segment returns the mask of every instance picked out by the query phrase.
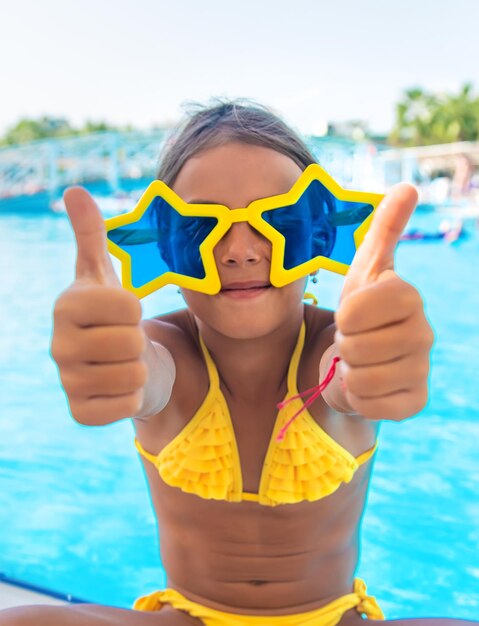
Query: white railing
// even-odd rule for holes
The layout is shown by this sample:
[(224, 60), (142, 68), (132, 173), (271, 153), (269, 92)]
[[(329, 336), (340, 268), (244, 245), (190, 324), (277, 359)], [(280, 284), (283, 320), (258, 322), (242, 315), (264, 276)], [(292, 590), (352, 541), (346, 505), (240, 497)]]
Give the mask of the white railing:
[(122, 188), (122, 180), (153, 177), (157, 164), (157, 158), (165, 136), (165, 131), (152, 131), (144, 133), (97, 133), (86, 136), (33, 142), (24, 146), (8, 147), (0, 150), (0, 198), (34, 194), (45, 191), (53, 198), (57, 197), (65, 186), (80, 183), (87, 183), (91, 181), (105, 181), (113, 193)]
[[(145, 132), (97, 133), (79, 137), (39, 141), (25, 145), (0, 149), (0, 199), (45, 195), (50, 203), (56, 200), (66, 186), (73, 184), (96, 184), (101, 186), (101, 194), (112, 194), (127, 189), (144, 186), (146, 180), (155, 178), (159, 155), (167, 134), (163, 129)], [(399, 149), (392, 149), (366, 142), (327, 138), (309, 137), (307, 143), (321, 165), (343, 186), (355, 189), (382, 192), (398, 181), (427, 182), (427, 173), (443, 169), (453, 174), (458, 155), (467, 155), (473, 163), (479, 164), (479, 142), (469, 142)]]

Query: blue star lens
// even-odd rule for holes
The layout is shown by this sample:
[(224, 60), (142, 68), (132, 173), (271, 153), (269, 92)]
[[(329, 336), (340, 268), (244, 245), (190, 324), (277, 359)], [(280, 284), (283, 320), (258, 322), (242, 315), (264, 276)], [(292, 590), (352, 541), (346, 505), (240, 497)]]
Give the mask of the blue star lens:
[(195, 278), (201, 279), (205, 277), (205, 270), (200, 254), (199, 247), (217, 224), (217, 218), (205, 217), (183, 216), (174, 209), (161, 197), (155, 197), (139, 221), (132, 225), (126, 225), (109, 231), (108, 236), (110, 240), (120, 247), (131, 256), (132, 282), (134, 287), (139, 288), (167, 272), (173, 272)]
[(294, 205), (269, 210), (262, 213), (262, 218), (285, 237), (284, 269), (289, 270), (319, 256), (326, 257), (348, 265), (352, 262), (356, 249), (353, 233), (373, 210), (372, 205), (338, 200), (321, 182), (314, 180)]

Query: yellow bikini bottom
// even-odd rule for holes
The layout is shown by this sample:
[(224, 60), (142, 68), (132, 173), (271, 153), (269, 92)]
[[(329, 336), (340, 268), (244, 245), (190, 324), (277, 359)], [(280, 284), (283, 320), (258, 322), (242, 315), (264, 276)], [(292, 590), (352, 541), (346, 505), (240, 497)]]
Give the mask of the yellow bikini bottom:
[(294, 615), (270, 616), (256, 616), (228, 613), (209, 608), (189, 600), (173, 589), (155, 592), (136, 601), (133, 608), (142, 611), (156, 611), (161, 609), (165, 603), (171, 606), (201, 620), (205, 626), (256, 626), (268, 624), (268, 626), (336, 626), (347, 611), (354, 608), (361, 615), (373, 620), (383, 620), (384, 616), (374, 597), (367, 595), (365, 583), (360, 579), (355, 579), (353, 592), (343, 596), (320, 608), (315, 610)]

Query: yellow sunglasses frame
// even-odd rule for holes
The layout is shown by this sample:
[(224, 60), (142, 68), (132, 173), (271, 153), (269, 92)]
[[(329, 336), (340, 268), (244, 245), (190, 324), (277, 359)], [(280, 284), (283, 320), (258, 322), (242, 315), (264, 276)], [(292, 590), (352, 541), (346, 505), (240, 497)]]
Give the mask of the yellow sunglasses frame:
[(211, 295), (217, 294), (221, 289), (221, 282), (212, 250), (234, 223), (247, 222), (257, 231), (272, 243), (272, 251), (270, 279), (273, 286), (282, 287), (323, 268), (344, 275), (348, 272), (349, 265), (325, 257), (319, 256), (288, 270), (283, 267), (285, 244), (285, 237), (261, 217), (263, 212), (293, 205), (298, 201), (311, 183), (316, 180), (320, 182), (340, 201), (370, 204), (374, 210), (358, 227), (354, 233), (354, 241), (357, 250), (370, 226), (375, 210), (383, 198), (383, 194), (355, 191), (344, 189), (318, 164), (311, 164), (303, 172), (291, 189), (286, 193), (265, 198), (254, 201), (244, 208), (231, 209), (223, 205), (209, 204), (189, 204), (185, 202), (163, 182), (158, 180), (152, 182), (145, 191), (134, 209), (128, 213), (105, 220), (107, 234), (114, 229), (134, 223), (141, 219), (156, 196), (161, 197), (181, 215), (195, 217), (210, 217), (218, 219), (218, 223), (200, 245), (199, 250), (204, 265), (205, 277), (200, 279), (173, 272), (167, 272), (140, 287), (134, 286), (132, 280), (132, 261), (131, 256), (111, 240), (107, 239), (108, 251), (121, 261), (123, 287), (142, 298), (169, 284)]

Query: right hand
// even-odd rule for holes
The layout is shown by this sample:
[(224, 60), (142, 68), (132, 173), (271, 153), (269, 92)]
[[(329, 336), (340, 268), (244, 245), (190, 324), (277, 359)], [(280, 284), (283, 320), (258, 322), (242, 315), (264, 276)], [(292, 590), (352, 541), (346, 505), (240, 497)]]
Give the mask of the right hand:
[(147, 340), (141, 325), (141, 304), (135, 296), (122, 288), (114, 270), (107, 248), (106, 232), (102, 216), (92, 197), (82, 187), (73, 187), (66, 190), (64, 197), (68, 215), (75, 235), (77, 247), (76, 278), (72, 285), (58, 297), (54, 311), (54, 326), (52, 342), (52, 355), (58, 366), (61, 380), (69, 400), (72, 415), (79, 422), (85, 424), (105, 424), (136, 415), (143, 405), (143, 389), (147, 379), (147, 368), (144, 358)]

